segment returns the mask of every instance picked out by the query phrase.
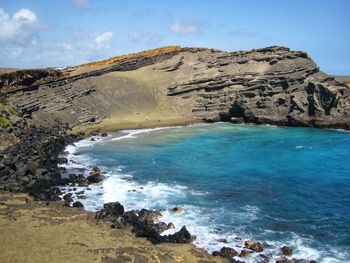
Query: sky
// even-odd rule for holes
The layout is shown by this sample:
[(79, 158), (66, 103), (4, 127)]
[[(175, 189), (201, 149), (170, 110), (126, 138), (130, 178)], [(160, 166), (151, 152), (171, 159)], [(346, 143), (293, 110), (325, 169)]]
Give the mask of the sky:
[(294, 50), (305, 50), (325, 73), (340, 75), (350, 75), (350, 0), (215, 0), (109, 0), (0, 0), (0, 67), (32, 68), (41, 67), (57, 67), (80, 64), (119, 55), (170, 45), (176, 45), (215, 48), (227, 51), (246, 50), (275, 45), (286, 46)]

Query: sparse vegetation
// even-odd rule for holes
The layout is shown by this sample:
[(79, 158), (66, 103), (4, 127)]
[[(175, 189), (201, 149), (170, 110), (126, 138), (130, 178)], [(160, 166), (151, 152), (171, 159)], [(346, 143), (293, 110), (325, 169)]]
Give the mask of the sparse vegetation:
[(6, 127), (8, 127), (12, 125), (11, 121), (8, 119), (2, 116), (0, 116), (0, 125)]
[(10, 106), (0, 102), (0, 126), (5, 127), (11, 126), (12, 125), (12, 121), (11, 120), (19, 115), (17, 111), (13, 108)]

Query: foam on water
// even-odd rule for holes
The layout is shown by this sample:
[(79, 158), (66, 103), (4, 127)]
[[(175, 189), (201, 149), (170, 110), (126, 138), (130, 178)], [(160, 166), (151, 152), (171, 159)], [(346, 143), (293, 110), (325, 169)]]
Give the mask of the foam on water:
[[(234, 228), (228, 229), (223, 222), (219, 222), (218, 217), (228, 214), (222, 206), (212, 207), (203, 207), (186, 201), (199, 196), (205, 199), (210, 197), (210, 193), (206, 190), (199, 190), (186, 185), (176, 184), (157, 181), (140, 182), (134, 178), (133, 172), (127, 171), (126, 167), (119, 165), (112, 167), (106, 167), (99, 165), (99, 159), (95, 159), (85, 152), (97, 145), (125, 139), (132, 140), (143, 134), (168, 129), (174, 129), (174, 127), (162, 127), (164, 128), (133, 130), (128, 130), (112, 134), (106, 138), (95, 138), (94, 142), (88, 138), (67, 147), (69, 163), (62, 166), (68, 169), (86, 168), (87, 170), (96, 165), (106, 172), (104, 181), (98, 184), (90, 185), (88, 190), (83, 187), (77, 187), (76, 193), (84, 189), (84, 199), (79, 199), (83, 203), (86, 210), (95, 211), (102, 208), (103, 203), (118, 201), (122, 203), (127, 210), (144, 208), (151, 209), (164, 209), (162, 221), (174, 223), (175, 229), (168, 230), (162, 234), (169, 234), (177, 232), (184, 224), (190, 232), (198, 238), (194, 243), (198, 246), (206, 249), (210, 252), (217, 250), (224, 246), (234, 247), (239, 253), (242, 249), (243, 240), (250, 239), (256, 240), (255, 236), (244, 227), (238, 225)], [(281, 255), (280, 247), (287, 245), (293, 248), (293, 258), (313, 259), (323, 263), (350, 262), (348, 252), (342, 252), (333, 247), (319, 245), (316, 250), (315, 241), (307, 237), (302, 237), (295, 233), (262, 229), (260, 235), (267, 238), (260, 240), (266, 242), (265, 255), (278, 255), (270, 259), (272, 262)], [(259, 218), (268, 217), (255, 205), (246, 205), (238, 209), (230, 211), (234, 222), (241, 222), (245, 221), (253, 223)], [(178, 214), (167, 211), (176, 206), (182, 207), (184, 211)], [(277, 222), (293, 222), (293, 220), (282, 218), (274, 217), (270, 219)], [(313, 148), (308, 145), (297, 145), (293, 148), (297, 150)], [(275, 235), (288, 237), (282, 240), (270, 239)], [(245, 262), (257, 262), (258, 258), (252, 257)], [(73, 191), (73, 198), (78, 200), (77, 195)], [(63, 189), (67, 191), (72, 187), (67, 186)], [(193, 125), (192, 127), (199, 129), (204, 128)], [(152, 164), (157, 163), (152, 157)], [(78, 155), (79, 151), (84, 153)], [(243, 128), (239, 126), (238, 130)]]

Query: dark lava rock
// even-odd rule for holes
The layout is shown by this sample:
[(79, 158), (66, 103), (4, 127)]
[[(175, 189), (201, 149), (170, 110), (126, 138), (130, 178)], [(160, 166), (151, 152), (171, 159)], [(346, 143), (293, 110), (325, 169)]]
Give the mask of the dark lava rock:
[(160, 234), (174, 226), (171, 223), (167, 224), (163, 222), (158, 222), (160, 215), (160, 211), (155, 211), (151, 210), (143, 209), (139, 211), (124, 211), (124, 207), (118, 202), (114, 203), (110, 203), (104, 204), (104, 208), (96, 213), (96, 219), (101, 219), (110, 221), (114, 223), (112, 226), (114, 228), (124, 229), (128, 229), (135, 233), (135, 235), (141, 237), (145, 237), (153, 243), (188, 243), (192, 242), (196, 238), (187, 231), (186, 227), (182, 227), (181, 230), (171, 235), (161, 236)]
[(170, 208), (169, 212), (174, 213), (182, 213), (183, 212), (183, 208), (179, 207), (175, 207), (171, 209)]
[(43, 200), (59, 200), (57, 194), (50, 191), (51, 187), (66, 183), (66, 179), (62, 179), (58, 163), (65, 163), (67, 159), (59, 157), (63, 152), (66, 145), (72, 143), (77, 140), (82, 138), (66, 132), (67, 126), (59, 122), (54, 123), (48, 127), (43, 127), (39, 125), (31, 125), (30, 119), (20, 119), (13, 123), (11, 136), (15, 136), (20, 143), (15, 144), (1, 151), (0, 166), (0, 190), (27, 192), (34, 197)]
[(292, 249), (291, 249), (287, 246), (283, 246), (281, 249), (281, 250), (283, 254), (283, 255), (290, 256), (293, 254)]
[(101, 132), (101, 137), (107, 137), (108, 135), (108, 133), (104, 132), (102, 134)]
[(232, 248), (226, 247), (222, 247), (220, 251), (215, 251), (211, 254), (214, 256), (219, 256), (227, 258), (230, 257), (234, 257), (238, 255), (238, 252)]
[(173, 243), (190, 243), (195, 240), (195, 237), (191, 235), (184, 225), (179, 231), (171, 235), (165, 236), (164, 235), (162, 242)]
[(59, 163), (57, 164), (67, 164), (68, 163), (68, 159), (65, 157), (61, 157), (63, 158), (58, 158), (57, 162)]
[(70, 206), (71, 205), (69, 204), (73, 202), (72, 194), (70, 193), (66, 194), (63, 196), (63, 199), (65, 203), (64, 205), (66, 206)]
[(95, 219), (101, 219), (110, 221), (114, 221), (118, 218), (123, 215), (124, 211), (124, 207), (118, 202), (110, 202), (112, 203), (108, 203), (104, 204), (104, 208), (96, 213)]
[(72, 206), (74, 207), (83, 208), (84, 208), (83, 204), (81, 202), (77, 201), (75, 202), (74, 202)]
[(251, 251), (246, 250), (242, 250), (239, 255), (239, 257), (247, 258), (250, 257), (253, 252)]
[(98, 183), (102, 181), (103, 179), (101, 175), (101, 171), (100, 168), (96, 167), (93, 167), (91, 171), (89, 176), (87, 177), (87, 181), (90, 183)]
[(139, 217), (139, 220), (145, 222), (150, 222), (159, 221), (162, 216), (162, 214), (160, 212), (151, 210), (143, 209), (138, 213)]
[(259, 242), (254, 242), (250, 240), (244, 242), (246, 243), (244, 244), (246, 248), (250, 249), (256, 252), (262, 252), (264, 249), (261, 243)]

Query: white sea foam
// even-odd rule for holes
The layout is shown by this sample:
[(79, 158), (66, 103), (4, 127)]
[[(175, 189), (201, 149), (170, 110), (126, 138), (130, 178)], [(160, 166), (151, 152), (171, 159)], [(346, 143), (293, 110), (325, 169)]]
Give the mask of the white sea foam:
[[(244, 239), (255, 239), (254, 236), (247, 235), (242, 228), (238, 226), (234, 229), (227, 230), (224, 226), (216, 223), (213, 217), (222, 215), (228, 212), (218, 208), (214, 208), (210, 209), (184, 203), (178, 200), (189, 200), (191, 196), (198, 195), (206, 196), (208, 192), (195, 191), (186, 186), (176, 185), (172, 185), (156, 182), (150, 182), (142, 184), (134, 180), (132, 173), (124, 173), (124, 167), (119, 166), (108, 172), (104, 181), (98, 184), (90, 185), (88, 189), (84, 187), (76, 187), (77, 189), (73, 194), (73, 199), (78, 200), (76, 192), (84, 190), (84, 198), (79, 200), (83, 203), (86, 210), (95, 211), (101, 208), (104, 203), (118, 201), (122, 203), (127, 210), (144, 208), (153, 209), (165, 209), (162, 220), (167, 223), (171, 222), (175, 224), (175, 229), (169, 230), (162, 234), (169, 234), (177, 232), (184, 224), (190, 232), (197, 237), (195, 244), (200, 247), (204, 248), (210, 252), (217, 250), (224, 246), (234, 247), (239, 253), (243, 248)], [(345, 262), (349, 255), (345, 253), (341, 253), (333, 248), (331, 252), (327, 251), (317, 250), (311, 247), (309, 240), (300, 237), (294, 234), (288, 242), (284, 242), (273, 240), (263, 240), (270, 246), (264, 250), (264, 254), (280, 255), (280, 249), (283, 245), (287, 245), (294, 249), (293, 258), (314, 259), (322, 263), (332, 263)], [(66, 151), (69, 153), (67, 157), (69, 160), (68, 164), (62, 166), (68, 169), (87, 168), (91, 167), (97, 160), (92, 160), (86, 155), (76, 155), (81, 148), (92, 147), (96, 144), (130, 138), (135, 138), (140, 134), (178, 127), (161, 127), (163, 128), (132, 130), (128, 130), (113, 134), (106, 138), (95, 139), (95, 142), (88, 138), (66, 147)], [(230, 212), (241, 220), (247, 220), (252, 221), (262, 216), (258, 207), (252, 206), (246, 206), (239, 210)], [(179, 214), (175, 213), (170, 213), (168, 210), (176, 206), (181, 206), (185, 211)], [(246, 260), (246, 262), (258, 262), (256, 256)], [(267, 236), (273, 234), (273, 230), (261, 230), (265, 231)], [(298, 145), (294, 149), (302, 149), (308, 146)], [(270, 262), (275, 262), (278, 256), (273, 256)], [(339, 255), (339, 260), (335, 259), (332, 255)], [(71, 187), (67, 186), (63, 190), (68, 191)], [(237, 235), (243, 240), (236, 240)], [(224, 238), (228, 242), (223, 242)]]
[(312, 147), (310, 146), (299, 145), (295, 146), (295, 149), (299, 150), (302, 149), (312, 149)]
[(113, 138), (112, 141), (120, 140), (124, 139), (135, 138), (140, 134), (153, 132), (161, 130), (170, 129), (176, 129), (183, 128), (183, 126), (171, 126), (167, 127), (163, 127), (153, 128), (144, 129), (126, 130), (121, 131), (119, 132), (126, 135), (123, 135)]

